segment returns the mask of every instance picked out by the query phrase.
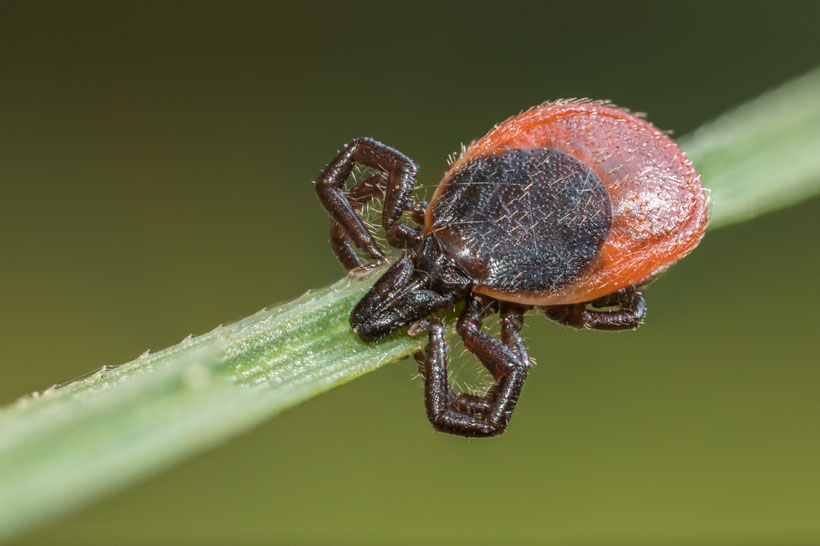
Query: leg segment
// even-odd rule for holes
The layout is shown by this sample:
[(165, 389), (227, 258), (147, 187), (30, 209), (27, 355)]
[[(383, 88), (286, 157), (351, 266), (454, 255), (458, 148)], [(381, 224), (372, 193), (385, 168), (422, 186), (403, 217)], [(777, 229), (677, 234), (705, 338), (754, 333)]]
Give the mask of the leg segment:
[[(348, 238), (369, 256), (377, 260), (384, 260), (384, 255), (357, 213), (366, 201), (374, 197), (383, 197), (382, 224), (388, 235), (388, 242), (405, 246), (418, 239), (418, 232), (412, 228), (398, 224), (398, 220), (407, 208), (415, 209), (409, 198), (414, 188), (417, 169), (411, 160), (399, 152), (370, 138), (359, 138), (347, 145), (325, 168), (315, 182), (317, 194), (321, 202), (332, 218), (334, 223), (331, 228), (331, 246), (342, 264), (349, 269), (362, 265), (348, 242)], [(343, 188), (356, 163), (382, 171), (362, 181), (346, 193)]]
[[(377, 173), (357, 182), (344, 194), (354, 211), (360, 212), (368, 202), (374, 199), (384, 200), (387, 180), (383, 173)], [(331, 220), (330, 233), (329, 237), (332, 250), (342, 265), (348, 270), (358, 268), (364, 265), (356, 253), (344, 228), (336, 220)], [(404, 248), (414, 246), (420, 239), (420, 229), (414, 229), (404, 224), (395, 224), (387, 234), (387, 241), (393, 246)], [(419, 200), (410, 200), (408, 204), (411, 219), (419, 225), (423, 224), (424, 214), (428, 205), (427, 201)]]
[(425, 380), (425, 405), (428, 417), (436, 430), (469, 437), (487, 437), (496, 434), (493, 428), (479, 418), (450, 408), (451, 393), (448, 385), (446, 365), (447, 342), (444, 338), (444, 330), (440, 321), (435, 320), (430, 322), (428, 329), (429, 342), (425, 350), (423, 366), (423, 373)]
[(502, 342), (480, 332), (482, 311), (482, 304), (471, 295), (459, 321), (458, 329), (467, 347), (493, 375), (497, 382), (485, 396), (478, 396), (451, 392), (447, 381), (446, 358), (447, 346), (441, 323), (433, 320), (428, 327), (429, 342), (422, 361), (425, 384), (426, 406), (428, 417), (435, 429), (443, 432), (470, 437), (488, 437), (503, 433), (512, 414), (528, 371), (528, 358), (519, 332), (526, 308), (512, 304), (502, 304), (501, 313)]
[[(373, 199), (383, 199), (386, 179), (382, 173), (377, 173), (357, 182), (349, 191), (342, 193), (355, 212), (360, 212), (366, 203)], [(331, 220), (329, 240), (331, 248), (339, 261), (348, 270), (363, 266), (361, 260), (354, 250), (347, 232), (337, 221)]]
[[(645, 300), (642, 294), (633, 287), (628, 287), (607, 296), (585, 303), (552, 306), (541, 308), (545, 315), (550, 319), (570, 327), (612, 331), (634, 329), (640, 325), (646, 311)], [(597, 310), (593, 308), (606, 308), (614, 306), (614, 310)]]

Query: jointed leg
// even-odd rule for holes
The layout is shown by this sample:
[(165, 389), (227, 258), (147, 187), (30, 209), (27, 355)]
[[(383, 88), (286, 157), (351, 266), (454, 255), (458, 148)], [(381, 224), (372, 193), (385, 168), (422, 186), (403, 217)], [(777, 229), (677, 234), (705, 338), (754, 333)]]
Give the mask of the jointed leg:
[(512, 414), (528, 371), (528, 358), (519, 331), (522, 324), (525, 308), (511, 304), (502, 304), (501, 313), (502, 342), (480, 332), (482, 311), (480, 302), (471, 295), (459, 321), (458, 329), (468, 349), (475, 354), (497, 381), (486, 395), (480, 396), (451, 392), (447, 380), (446, 359), (447, 345), (440, 321), (432, 321), (428, 328), (429, 342), (422, 362), (425, 381), (426, 406), (428, 418), (438, 431), (471, 437), (487, 437), (503, 433)]
[[(347, 145), (326, 167), (315, 182), (318, 196), (323, 205), (333, 219), (331, 230), (331, 245), (340, 262), (348, 269), (360, 266), (361, 262), (348, 241), (350, 239), (369, 256), (380, 261), (385, 256), (356, 212), (371, 198), (383, 198), (382, 224), (387, 233), (388, 242), (397, 246), (408, 246), (418, 240), (419, 236), (416, 229), (397, 223), (404, 211), (410, 208), (415, 220), (421, 216), (417, 213), (419, 203), (411, 202), (410, 196), (414, 188), (417, 169), (411, 160), (396, 150), (369, 138), (359, 138)], [(382, 171), (358, 183), (347, 192), (342, 188), (356, 163)]]
[[(421, 239), (420, 232), (428, 204), (425, 200), (408, 199), (403, 209), (410, 213), (411, 220), (421, 227), (414, 228), (402, 223), (394, 223), (389, 227), (385, 226), (387, 242), (392, 246), (403, 248), (415, 246)], [(388, 182), (384, 174), (378, 173), (355, 184), (350, 190), (345, 193), (356, 211), (360, 212), (366, 203), (373, 199), (387, 201), (386, 189)], [(385, 221), (384, 210), (381, 220)]]
[(508, 303), (502, 303), (500, 321), (502, 340), (498, 340), (481, 331), (482, 321), (484, 308), (480, 300), (471, 294), (467, 299), (465, 307), (458, 320), (457, 329), (467, 349), (478, 357), (496, 381), (500, 381), (508, 372), (517, 366), (519, 362), (527, 362), (526, 350), (519, 332), (523, 322), (523, 314), (526, 308)]
[[(585, 303), (551, 306), (541, 309), (547, 317), (555, 321), (570, 327), (613, 331), (618, 330), (635, 329), (640, 325), (646, 311), (645, 300), (642, 294), (633, 287), (628, 287), (607, 296)], [(587, 305), (596, 308), (616, 307), (608, 311), (587, 309)]]
[[(382, 173), (377, 173), (357, 182), (349, 191), (341, 192), (355, 212), (360, 212), (366, 203), (373, 199), (383, 199), (386, 179)], [(359, 257), (356, 253), (344, 228), (336, 220), (331, 220), (329, 240), (332, 250), (338, 259), (348, 271), (363, 265)]]

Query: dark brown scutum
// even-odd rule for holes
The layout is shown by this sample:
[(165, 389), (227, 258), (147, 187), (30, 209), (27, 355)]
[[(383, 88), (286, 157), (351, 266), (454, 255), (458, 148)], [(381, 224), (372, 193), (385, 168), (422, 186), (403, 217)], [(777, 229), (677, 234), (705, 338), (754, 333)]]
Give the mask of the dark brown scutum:
[(443, 248), (474, 281), (475, 285), (505, 292), (543, 293), (564, 286), (582, 274), (599, 252), (611, 225), (610, 203), (606, 189), (598, 176), (578, 160), (553, 149), (525, 149), (479, 157), (465, 164), (446, 181), (444, 190), (432, 204), (432, 223), (426, 229), (440, 241)]

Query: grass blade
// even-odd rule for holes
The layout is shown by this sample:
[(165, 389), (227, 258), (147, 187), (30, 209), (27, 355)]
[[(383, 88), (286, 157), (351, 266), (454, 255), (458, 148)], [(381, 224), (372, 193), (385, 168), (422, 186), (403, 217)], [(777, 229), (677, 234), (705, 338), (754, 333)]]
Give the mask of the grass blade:
[(705, 184), (711, 191), (711, 227), (716, 228), (751, 219), (764, 213), (797, 203), (816, 194), (820, 188), (820, 69), (815, 69), (807, 74), (740, 106), (682, 139), (680, 144), (695, 165)]

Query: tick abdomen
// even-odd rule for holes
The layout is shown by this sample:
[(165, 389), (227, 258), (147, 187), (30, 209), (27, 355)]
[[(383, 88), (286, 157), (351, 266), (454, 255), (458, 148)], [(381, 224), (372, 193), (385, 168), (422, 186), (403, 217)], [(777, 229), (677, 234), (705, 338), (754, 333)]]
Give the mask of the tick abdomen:
[(430, 206), (430, 222), (425, 231), (438, 239), (442, 247), (474, 281), (473, 291), (495, 294), (546, 294), (565, 286), (583, 274), (594, 261), (608, 235), (612, 220), (610, 201), (605, 186), (596, 174), (575, 158), (553, 148), (511, 150), (475, 158), (461, 165), (443, 181)]

